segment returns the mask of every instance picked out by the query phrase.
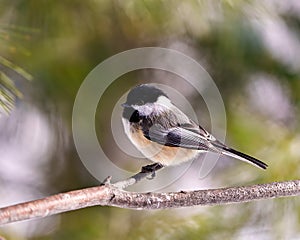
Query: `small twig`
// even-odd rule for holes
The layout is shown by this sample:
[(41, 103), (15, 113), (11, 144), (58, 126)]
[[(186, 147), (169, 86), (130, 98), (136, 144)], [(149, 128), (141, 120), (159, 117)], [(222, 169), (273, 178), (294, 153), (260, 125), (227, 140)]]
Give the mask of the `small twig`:
[(163, 165), (154, 163), (156, 164), (153, 164), (142, 167), (141, 171), (138, 173), (123, 181), (120, 181), (112, 185), (120, 189), (124, 189), (128, 187), (129, 186), (133, 185), (145, 178), (151, 175), (153, 177), (150, 179), (154, 178), (156, 171), (161, 170), (159, 169), (163, 168)]
[(113, 190), (122, 189), (134, 184), (149, 176), (153, 176), (154, 173), (163, 167), (161, 164), (153, 164), (142, 167), (141, 171), (125, 180), (117, 182), (114, 184), (110, 183), (112, 177), (108, 176), (99, 187), (88, 188), (55, 195), (41, 199), (14, 205), (2, 208), (0, 208), (0, 225), (7, 223), (36, 218), (50, 216), (59, 213), (96, 205), (106, 205), (106, 202), (114, 198), (115, 194)]

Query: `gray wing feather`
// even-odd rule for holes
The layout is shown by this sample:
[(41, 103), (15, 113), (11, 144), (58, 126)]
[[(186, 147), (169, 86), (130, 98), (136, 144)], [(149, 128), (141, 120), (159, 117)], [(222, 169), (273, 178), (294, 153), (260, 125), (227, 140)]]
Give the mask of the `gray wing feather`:
[(190, 149), (201, 150), (208, 150), (212, 151), (215, 149), (211, 149), (211, 145), (207, 139), (203, 136), (199, 135), (200, 134), (189, 130), (182, 127), (174, 127), (166, 129), (164, 128), (160, 125), (153, 125), (149, 130), (145, 131), (144, 132), (144, 136), (150, 140), (158, 143), (164, 145), (174, 147), (181, 147)]

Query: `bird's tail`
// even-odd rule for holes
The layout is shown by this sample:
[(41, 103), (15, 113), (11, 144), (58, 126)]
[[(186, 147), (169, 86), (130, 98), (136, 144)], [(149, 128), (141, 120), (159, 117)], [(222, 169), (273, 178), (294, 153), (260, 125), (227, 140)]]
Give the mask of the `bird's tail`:
[(225, 155), (253, 164), (253, 165), (263, 169), (265, 169), (269, 166), (267, 164), (253, 157), (238, 151), (234, 149), (230, 148), (223, 144), (219, 142), (214, 142), (216, 143), (211, 143), (220, 150)]
[(263, 169), (265, 169), (269, 166), (267, 164), (253, 157), (238, 151), (231, 148), (227, 148), (227, 146), (225, 150), (224, 148), (223, 154), (240, 160), (245, 161)]

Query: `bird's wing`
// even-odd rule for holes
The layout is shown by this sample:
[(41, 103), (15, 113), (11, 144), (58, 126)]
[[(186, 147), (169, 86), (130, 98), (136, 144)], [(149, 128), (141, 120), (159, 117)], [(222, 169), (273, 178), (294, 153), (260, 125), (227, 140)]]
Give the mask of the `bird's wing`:
[(172, 127), (167, 129), (157, 123), (148, 129), (143, 130), (143, 133), (146, 138), (154, 142), (167, 146), (175, 147), (179, 147), (198, 150), (208, 150), (213, 151), (212, 146), (209, 142), (206, 137), (196, 132), (196, 130), (192, 131), (192, 130), (183, 126)]
[(200, 125), (197, 129), (194, 124), (187, 123), (189, 124), (183, 124), (179, 126), (166, 129), (162, 126), (158, 124), (154, 125), (149, 129), (143, 131), (145, 137), (150, 140), (166, 146), (187, 148), (189, 149), (202, 150), (214, 152), (223, 154), (243, 161), (249, 162), (263, 169), (267, 169), (267, 164), (253, 157), (228, 147), (216, 139), (204, 129)]

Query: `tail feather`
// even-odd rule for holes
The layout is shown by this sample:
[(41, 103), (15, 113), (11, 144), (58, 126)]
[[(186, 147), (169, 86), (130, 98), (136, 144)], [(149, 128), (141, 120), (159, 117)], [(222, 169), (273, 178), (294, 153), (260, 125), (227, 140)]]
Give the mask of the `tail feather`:
[(244, 161), (252, 163), (254, 165), (259, 167), (263, 169), (265, 169), (269, 166), (267, 164), (255, 158), (243, 153), (231, 148), (226, 147), (222, 147), (222, 148), (224, 151), (222, 153), (228, 156)]

